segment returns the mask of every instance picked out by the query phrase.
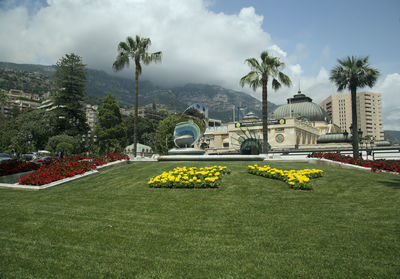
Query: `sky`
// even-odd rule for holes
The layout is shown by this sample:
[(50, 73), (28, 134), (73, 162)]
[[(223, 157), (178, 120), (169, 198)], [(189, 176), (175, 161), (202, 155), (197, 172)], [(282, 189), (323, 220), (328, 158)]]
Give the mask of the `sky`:
[(0, 0), (0, 61), (52, 65), (68, 52), (80, 55), (87, 66), (120, 76), (133, 77), (133, 67), (114, 74), (111, 68), (117, 54), (117, 44), (128, 36), (140, 35), (151, 39), (150, 52), (163, 51), (162, 63), (144, 66), (141, 78), (163, 86), (172, 86), (193, 83), (214, 84), (248, 93), (260, 99), (261, 89), (254, 92), (239, 85), (239, 79), (251, 70), (244, 60), (251, 57), (259, 58), (261, 51), (267, 50), (271, 55), (277, 56), (287, 65), (283, 71), (292, 79), (292, 88), (283, 88), (277, 91), (269, 90), (268, 100), (276, 104), (282, 104), (299, 89), (318, 103), (337, 91), (335, 85), (328, 80), (331, 69), (337, 65), (337, 59), (353, 55), (359, 57), (369, 56), (370, 65), (378, 69), (381, 74), (374, 87), (359, 90), (383, 93), (384, 130), (400, 130), (400, 0), (324, 0), (284, 0), (278, 1), (260, 0), (62, 0)]

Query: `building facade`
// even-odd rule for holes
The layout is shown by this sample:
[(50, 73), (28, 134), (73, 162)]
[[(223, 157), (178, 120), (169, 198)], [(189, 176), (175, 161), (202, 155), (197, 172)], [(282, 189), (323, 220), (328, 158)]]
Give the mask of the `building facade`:
[[(382, 105), (381, 93), (365, 92), (359, 92), (357, 95), (357, 100), (358, 126), (363, 133), (363, 136), (369, 136), (376, 140), (384, 140)], [(339, 126), (342, 132), (350, 132), (350, 127), (352, 123), (351, 96), (350, 94), (333, 94), (327, 98), (319, 105), (328, 113), (331, 118), (333, 123)]]
[[(329, 116), (318, 104), (312, 102), (312, 99), (306, 96), (299, 91), (299, 93), (288, 99), (288, 103), (277, 108), (273, 113), (268, 125), (268, 142), (272, 151), (313, 148), (317, 147), (317, 140), (319, 136), (332, 133), (337, 133), (341, 130), (338, 126), (331, 123)], [(232, 123), (223, 124), (218, 127), (208, 127), (204, 134), (204, 140), (208, 147), (207, 153), (211, 154), (216, 153), (233, 153), (238, 152), (242, 143), (248, 139), (253, 139), (262, 141), (263, 137), (262, 129), (262, 122), (255, 114), (250, 112), (241, 121)]]

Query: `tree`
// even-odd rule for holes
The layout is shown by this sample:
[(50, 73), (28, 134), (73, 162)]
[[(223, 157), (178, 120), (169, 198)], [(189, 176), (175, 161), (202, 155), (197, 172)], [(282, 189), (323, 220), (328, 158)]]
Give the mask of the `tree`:
[(57, 69), (55, 74), (56, 84), (58, 88), (58, 91), (54, 99), (54, 103), (57, 107), (57, 133), (59, 134), (64, 133), (73, 136), (86, 134), (89, 129), (86, 120), (84, 108), (82, 102), (86, 94), (85, 88), (86, 78), (85, 64), (82, 63), (81, 57), (71, 53), (72, 54), (67, 54), (56, 63)]
[(0, 115), (0, 152), (5, 152), (10, 153), (8, 152), (12, 149), (15, 142), (14, 140), (18, 132), (18, 128), (17, 123), (14, 119), (6, 119), (4, 116)]
[(262, 87), (262, 107), (263, 129), (263, 152), (268, 153), (269, 146), (268, 143), (268, 122), (267, 91), (267, 87), (270, 77), (272, 80), (272, 89), (277, 90), (283, 85), (290, 87), (291, 85), (291, 81), (289, 77), (281, 71), (286, 65), (280, 61), (278, 57), (269, 56), (268, 52), (265, 51), (260, 54), (261, 59), (260, 63), (256, 58), (250, 58), (245, 60), (251, 68), (251, 72), (241, 78), (240, 84), (243, 88), (247, 83), (255, 92), (257, 88)]
[(368, 61), (369, 57), (358, 58), (353, 56), (337, 60), (339, 64), (331, 70), (330, 80), (336, 84), (338, 91), (342, 91), (347, 88), (350, 90), (351, 94), (352, 118), (352, 139), (353, 155), (354, 159), (359, 159), (359, 141), (357, 117), (357, 101), (356, 96), (357, 88), (361, 88), (366, 86), (373, 87), (379, 75), (379, 71), (377, 69), (370, 67)]
[(55, 127), (53, 123), (54, 117), (52, 111), (48, 112), (39, 110), (34, 110), (20, 114), (16, 120), (19, 132), (19, 136), (18, 139), (22, 144), (26, 136), (30, 142), (29, 147), (33, 150), (39, 150), (45, 148), (48, 141), (51, 136), (55, 135)]
[(4, 107), (8, 102), (8, 95), (6, 90), (0, 88), (0, 112), (3, 116), (4, 114)]
[(117, 152), (121, 152), (124, 148), (126, 144), (127, 138), (127, 131), (126, 127), (123, 122), (120, 112), (120, 108), (114, 97), (110, 94), (103, 99), (103, 101), (98, 110), (99, 114), (99, 120), (97, 125), (95, 129), (95, 133), (97, 137), (99, 148), (99, 153)]
[(156, 141), (156, 151), (161, 154), (167, 154), (169, 149), (173, 148), (175, 145), (173, 139), (173, 135), (176, 124), (180, 122), (183, 122), (188, 120), (184, 117), (180, 117), (175, 115), (171, 115), (161, 121), (159, 125), (157, 130)]
[[(66, 144), (73, 147), (73, 149), (68, 151), (72, 153), (78, 153), (82, 150), (80, 150), (80, 145), (79, 140), (77, 137), (73, 137), (68, 135), (63, 134), (61, 135), (54, 136), (50, 138), (49, 139), (46, 148), (47, 149), (53, 152), (58, 152), (63, 150), (59, 150), (56, 148), (64, 148), (65, 144)], [(62, 145), (59, 144), (63, 143), (62, 144)]]
[(161, 52), (156, 52), (149, 54), (147, 51), (152, 41), (148, 38), (142, 38), (139, 36), (137, 34), (135, 40), (129, 36), (127, 37), (126, 42), (120, 42), (118, 46), (118, 54), (116, 59), (113, 65), (114, 70), (118, 71), (122, 70), (125, 66), (129, 66), (130, 58), (135, 62), (135, 100), (134, 129), (134, 155), (136, 158), (137, 152), (137, 143), (138, 109), (138, 82), (139, 76), (142, 71), (141, 62), (145, 65), (149, 65), (152, 61), (157, 62), (161, 61)]
[[(153, 122), (148, 119), (140, 117), (138, 117), (138, 121), (137, 136), (138, 142), (147, 145), (151, 146), (154, 150), (154, 140), (156, 133), (156, 129), (154, 126)], [(129, 143), (133, 142), (134, 134), (134, 124), (133, 126), (134, 120), (134, 115), (130, 115), (124, 119), (124, 122), (127, 128), (127, 133), (128, 143)]]

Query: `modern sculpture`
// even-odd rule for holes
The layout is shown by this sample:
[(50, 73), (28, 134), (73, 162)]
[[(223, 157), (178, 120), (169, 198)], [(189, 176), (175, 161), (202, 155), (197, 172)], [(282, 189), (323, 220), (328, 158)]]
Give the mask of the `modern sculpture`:
[[(205, 150), (195, 147), (196, 144), (202, 136), (204, 132), (205, 128), (207, 124), (208, 114), (208, 110), (205, 104), (197, 103), (192, 105), (186, 109), (182, 116), (189, 120), (187, 121), (178, 123), (175, 127), (174, 132), (174, 141), (176, 148), (171, 149), (167, 152), (171, 155), (200, 155), (204, 154)], [(203, 126), (202, 129), (193, 121), (198, 121)]]

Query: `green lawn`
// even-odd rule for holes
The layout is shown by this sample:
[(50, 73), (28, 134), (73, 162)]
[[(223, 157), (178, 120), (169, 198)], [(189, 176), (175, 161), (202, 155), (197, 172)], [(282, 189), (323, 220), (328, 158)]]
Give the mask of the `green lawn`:
[[(0, 189), (0, 278), (368, 278), (400, 278), (400, 176), (374, 173), (301, 163), (273, 163), (272, 166), (284, 169), (317, 167), (325, 171), (324, 177), (313, 180), (314, 191), (294, 191), (283, 182), (247, 174), (247, 165), (254, 162), (162, 162), (158, 163), (136, 163), (106, 170), (96, 175), (42, 191), (23, 191)], [(216, 164), (226, 165), (233, 171), (224, 177), (220, 189), (156, 189), (147, 187), (148, 178), (179, 166), (211, 166)]]

